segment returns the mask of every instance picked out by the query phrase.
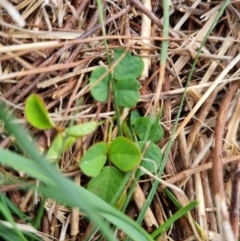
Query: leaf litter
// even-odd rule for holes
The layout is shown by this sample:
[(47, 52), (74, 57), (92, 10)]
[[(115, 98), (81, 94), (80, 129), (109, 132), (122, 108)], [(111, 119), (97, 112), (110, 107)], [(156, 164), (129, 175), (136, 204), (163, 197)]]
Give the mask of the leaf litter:
[[(51, 1), (5, 0), (0, 3), (1, 10), (0, 29), (1, 43), (0, 54), (0, 100), (10, 108), (23, 124), (27, 124), (23, 110), (27, 97), (34, 93), (42, 97), (53, 122), (63, 127), (68, 126), (70, 120), (77, 124), (104, 120), (103, 124), (94, 133), (77, 140), (74, 146), (61, 157), (58, 168), (66, 175), (72, 178), (80, 185), (87, 186), (89, 179), (81, 175), (79, 169), (79, 160), (93, 144), (108, 140), (111, 121), (114, 111), (110, 99), (103, 98), (106, 102), (100, 104), (93, 100), (90, 94), (89, 78), (92, 71), (100, 66), (106, 68), (106, 55), (98, 19), (98, 13), (95, 1), (67, 1), (57, 0)], [(183, 109), (180, 116), (180, 121), (162, 179), (182, 189), (189, 200), (198, 199), (200, 204), (190, 213), (193, 219), (203, 231), (200, 240), (229, 240), (224, 235), (231, 231), (237, 239), (239, 227), (239, 184), (238, 178), (239, 167), (239, 115), (234, 114), (239, 112), (239, 19), (240, 5), (236, 2), (230, 2), (202, 48), (187, 91)], [(160, 1), (152, 1), (150, 8), (146, 0), (144, 5), (139, 1), (133, 0), (126, 3), (122, 1), (103, 1), (108, 46), (113, 57), (114, 50), (120, 47), (128, 49), (131, 53), (144, 59), (144, 71), (140, 79), (140, 96), (136, 107), (142, 115), (151, 116), (153, 100), (155, 96), (160, 72), (159, 61), (161, 51), (163, 6)], [(164, 139), (156, 144), (164, 151), (165, 145), (169, 140), (189, 72), (200, 45), (221, 6), (220, 2), (188, 0), (183, 3), (172, 1), (166, 69), (159, 97), (159, 102), (163, 109), (161, 124), (164, 129)], [(83, 214), (75, 209), (70, 210), (52, 200), (46, 200), (45, 211), (41, 220), (42, 224), (38, 231), (45, 240), (74, 238), (72, 240), (81, 240), (88, 235), (90, 225)], [(164, 187), (160, 186), (150, 207), (152, 218), (141, 225), (151, 233), (155, 224), (161, 225), (178, 209), (163, 191)], [(28, 215), (35, 215), (36, 201), (33, 193), (20, 190), (20, 184), (9, 180), (0, 187), (11, 201)], [(198, 239), (189, 219), (182, 217), (172, 226), (170, 231), (162, 236), (162, 240)], [(28, 126), (40, 149), (46, 152), (56, 135), (52, 131), (38, 131)], [(2, 166), (1, 172), (18, 181), (33, 182), (19, 171), (9, 170)], [(15, 141), (1, 128), (0, 144), (2, 148), (13, 149)], [(145, 174), (139, 181), (139, 187), (146, 195), (151, 185), (151, 179)], [(134, 218), (141, 208), (135, 199), (129, 205), (126, 213)], [(216, 208), (227, 225), (217, 222)], [(179, 203), (183, 203), (181, 195), (172, 189)], [(68, 219), (70, 213), (78, 217), (75, 221)], [(224, 213), (224, 206), (230, 212)], [(213, 170), (220, 170), (219, 174)]]

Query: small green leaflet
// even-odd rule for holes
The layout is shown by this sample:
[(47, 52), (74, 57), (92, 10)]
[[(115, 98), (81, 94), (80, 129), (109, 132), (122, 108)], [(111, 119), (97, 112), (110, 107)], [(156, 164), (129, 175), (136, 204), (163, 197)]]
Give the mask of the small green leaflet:
[(108, 203), (112, 203), (111, 202), (114, 196), (122, 182), (124, 178), (124, 177), (121, 172), (114, 167), (106, 166), (108, 167), (104, 167), (100, 174), (98, 176), (91, 179), (88, 184), (87, 189)]
[(115, 86), (116, 88), (117, 95), (117, 99), (119, 106), (123, 107), (127, 107), (130, 108), (136, 105), (140, 96), (139, 90), (140, 88), (140, 84), (136, 79), (132, 78), (128, 78), (124, 79), (117, 81)]
[[(113, 79), (115, 86), (115, 93), (113, 97), (117, 101), (119, 106), (126, 107), (130, 108), (136, 105), (140, 95), (139, 91), (140, 87), (140, 84), (137, 79), (143, 71), (144, 64), (141, 58), (137, 56), (133, 56), (130, 52), (127, 52), (123, 49), (115, 49), (114, 52), (114, 60), (117, 61), (121, 56), (125, 54), (125, 55), (121, 60), (115, 67), (113, 73)], [(94, 99), (100, 102), (104, 102), (108, 99), (109, 93), (109, 88), (111, 75), (107, 73), (107, 69), (102, 66), (98, 67), (91, 73), (90, 80), (91, 95), (92, 95)], [(103, 78), (101, 77), (107, 75)]]
[[(125, 55), (117, 65), (114, 70), (114, 79), (118, 80), (132, 78), (138, 78), (141, 74), (143, 70), (144, 66), (144, 64), (141, 58), (137, 56), (133, 56), (130, 52), (126, 52), (126, 54)], [(125, 50), (123, 49), (115, 49), (114, 52), (114, 61), (116, 61), (124, 54)]]
[(89, 122), (77, 125), (72, 126), (67, 128), (66, 130), (66, 134), (70, 136), (77, 137), (81, 137), (89, 134), (94, 131), (97, 127), (97, 122), (93, 121), (91, 121)]
[(89, 176), (94, 177), (98, 176), (105, 164), (107, 159), (107, 155), (108, 147), (106, 143), (102, 142), (95, 144), (89, 148), (85, 154), (82, 158), (80, 162), (79, 166), (85, 175)]
[(44, 130), (50, 129), (55, 127), (55, 125), (48, 114), (46, 107), (41, 97), (36, 94), (33, 94), (28, 97), (26, 102), (25, 109), (26, 118), (31, 125), (39, 129)]
[(141, 154), (140, 150), (136, 144), (124, 137), (120, 136), (113, 140), (109, 147), (109, 158), (112, 163), (119, 169), (124, 172), (130, 171), (131, 170), (139, 165), (141, 161)]
[(91, 74), (90, 81), (91, 94), (95, 100), (99, 101), (100, 102), (104, 102), (108, 99), (109, 91), (110, 76), (108, 73), (100, 82), (99, 80), (107, 71), (107, 69), (103, 67), (99, 66), (101, 67), (97, 67)]
[[(150, 135), (154, 135), (152, 140), (154, 143), (158, 143), (164, 136), (164, 132), (162, 127), (159, 123), (157, 126), (157, 128), (154, 133), (154, 131), (155, 119), (154, 119), (150, 117), (141, 117), (137, 119), (134, 125), (134, 128), (136, 133), (141, 141), (145, 139), (146, 137), (147, 130), (149, 130), (148, 133)], [(149, 137), (148, 135), (147, 140), (150, 140), (150, 136)]]
[(133, 126), (137, 120), (137, 119), (141, 117), (140, 113), (136, 110), (133, 110), (130, 115), (130, 124)]
[(51, 145), (48, 151), (46, 156), (49, 161), (51, 162), (55, 162), (59, 160), (63, 152), (67, 150), (75, 143), (76, 139), (75, 137), (67, 136), (69, 137), (64, 137), (62, 133), (58, 133)]
[[(148, 170), (150, 172), (154, 174), (156, 174), (160, 166), (162, 159), (162, 152), (160, 148), (155, 144), (154, 143), (150, 143), (150, 144), (146, 152), (145, 151), (144, 157), (141, 163), (141, 167), (142, 166)], [(145, 145), (144, 141), (139, 141), (141, 142), (137, 142), (138, 146), (142, 151)], [(145, 174), (145, 173), (141, 171), (141, 175)]]

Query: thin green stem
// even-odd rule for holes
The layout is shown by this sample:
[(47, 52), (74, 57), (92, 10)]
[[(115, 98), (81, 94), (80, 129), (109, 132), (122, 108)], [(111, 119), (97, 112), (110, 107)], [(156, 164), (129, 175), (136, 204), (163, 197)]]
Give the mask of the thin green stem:
[[(139, 170), (138, 169), (135, 175), (134, 182), (133, 181), (129, 191), (128, 192), (127, 197), (121, 210), (123, 211), (121, 212), (125, 212), (125, 211), (131, 199), (135, 188), (137, 183), (141, 176), (141, 171)], [(147, 140), (151, 139), (151, 142), (147, 149), (145, 150), (146, 152), (148, 148), (150, 148), (152, 142), (154, 137), (154, 132), (155, 134), (158, 124), (159, 126), (159, 121), (162, 114), (162, 107), (158, 114), (157, 119), (155, 121), (154, 126), (152, 131), (150, 131), (152, 126), (152, 125), (149, 126), (146, 131), (146, 136), (145, 134), (144, 141), (146, 145)], [(130, 175), (128, 172), (129, 178), (133, 175), (133, 172), (130, 172)], [(145, 148), (142, 148), (141, 152), (143, 156), (143, 149)]]
[(132, 175), (132, 171), (129, 172), (125, 175), (124, 179), (121, 184), (114, 196), (112, 200), (111, 201), (110, 205), (113, 206), (115, 206), (119, 200), (127, 186)]
[[(135, 189), (137, 183), (140, 177), (140, 170), (137, 170), (136, 175), (135, 173), (134, 181), (133, 181), (131, 186), (129, 190), (128, 191), (126, 199), (122, 208), (121, 209), (122, 212), (125, 212), (128, 205), (132, 198), (133, 193)], [(132, 172), (131, 173), (132, 175)]]
[[(116, 120), (118, 128), (118, 133), (121, 137), (123, 135), (121, 123), (120, 118), (120, 112), (119, 107), (117, 101), (117, 93), (114, 80), (113, 75), (114, 74), (110, 73), (110, 80), (112, 88), (113, 98), (113, 103), (116, 115)], [(103, 14), (102, 2), (101, 0), (97, 0), (97, 2), (99, 14), (100, 23), (102, 27), (102, 33), (104, 37), (106, 37), (106, 33), (104, 21)], [(111, 59), (109, 54), (109, 50), (106, 38), (103, 40), (106, 52), (107, 60), (109, 68), (111, 65)]]
[(38, 229), (41, 223), (42, 218), (44, 211), (45, 202), (45, 198), (43, 198), (42, 202), (40, 204), (37, 214), (36, 220), (34, 226), (37, 230)]

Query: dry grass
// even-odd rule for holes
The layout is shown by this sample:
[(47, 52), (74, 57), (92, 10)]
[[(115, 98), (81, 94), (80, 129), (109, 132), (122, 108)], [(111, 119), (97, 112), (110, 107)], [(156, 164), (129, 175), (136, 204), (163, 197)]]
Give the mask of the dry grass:
[[(86, 185), (87, 180), (78, 170), (78, 161), (91, 144), (101, 140), (107, 141), (110, 118), (115, 115), (111, 103), (101, 104), (94, 102), (89, 93), (89, 75), (95, 67), (106, 62), (106, 55), (101, 34), (101, 27), (98, 22), (98, 13), (95, 1), (74, 1), (52, 0), (48, 1), (26, 0), (15, 0), (9, 1), (15, 8), (9, 10), (7, 0), (1, 0), (0, 31), (0, 100), (4, 102), (14, 111), (20, 122), (26, 124), (23, 108), (26, 98), (32, 93), (37, 93), (42, 96), (53, 119), (64, 126), (72, 119), (79, 123), (91, 120), (107, 120), (96, 133), (78, 141), (72, 151), (64, 154), (59, 165), (62, 172), (71, 177), (80, 185)], [(192, 225), (182, 217), (162, 240), (230, 240), (231, 229), (236, 241), (239, 229), (239, 193), (240, 189), (239, 174), (240, 169), (239, 158), (239, 134), (238, 129), (240, 112), (239, 89), (240, 82), (239, 59), (239, 29), (240, 3), (234, 1), (229, 5), (200, 53), (187, 93), (178, 128), (174, 136), (175, 140), (165, 170), (166, 176), (164, 180), (182, 189), (189, 200), (198, 199), (200, 203), (197, 209), (191, 212), (192, 217), (205, 232), (197, 238)], [(139, 1), (135, 0), (103, 1), (108, 46), (110, 50), (120, 46), (128, 48), (135, 54), (142, 57), (146, 66), (140, 79), (142, 86), (140, 99), (136, 108), (144, 115), (151, 113), (155, 100), (163, 107), (163, 115), (161, 121), (165, 129), (165, 140), (158, 144), (164, 149), (171, 132), (189, 71), (197, 51), (216, 15), (221, 3), (216, 1), (182, 1), (173, 1), (170, 19), (171, 25), (169, 41), (168, 60), (163, 81), (159, 88), (159, 60), (162, 31), (162, 10), (161, 1), (152, 1), (152, 4), (139, 5)], [(77, 209), (70, 210), (48, 199), (45, 205), (45, 211), (42, 221), (40, 231), (58, 240), (82, 240), (89, 232), (91, 225), (84, 220)], [(152, 224), (161, 224), (177, 210), (162, 191), (161, 186), (151, 206), (150, 221), (142, 225), (149, 231), (153, 230)], [(5, 183), (0, 188), (11, 200), (16, 205), (29, 215), (35, 215), (36, 206), (34, 193), (21, 191), (17, 183)], [(41, 150), (46, 150), (53, 137), (53, 133), (32, 130)], [(1, 172), (8, 173), (12, 178), (30, 182), (28, 178), (12, 170), (1, 168)], [(7, 136), (1, 136), (0, 146), (4, 148), (12, 148), (13, 140)], [(133, 217), (138, 213), (138, 204), (130, 203), (127, 213)], [(151, 182), (145, 180), (137, 187), (147, 194)], [(180, 193), (173, 189), (174, 195), (182, 202)], [(218, 221), (216, 212), (219, 212), (220, 222)], [(161, 91), (156, 95), (157, 86)], [(82, 97), (83, 103), (78, 105)], [(67, 218), (72, 213), (71, 219)]]

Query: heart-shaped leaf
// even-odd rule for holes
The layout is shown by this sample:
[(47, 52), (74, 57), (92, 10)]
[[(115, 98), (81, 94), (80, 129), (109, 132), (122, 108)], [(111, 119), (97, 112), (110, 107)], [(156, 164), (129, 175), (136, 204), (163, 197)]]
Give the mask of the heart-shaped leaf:
[[(159, 124), (157, 124), (157, 127), (155, 131), (154, 130), (155, 121), (153, 118), (149, 117), (141, 117), (137, 119), (134, 125), (134, 128), (136, 133), (141, 141), (145, 139), (146, 138), (146, 134), (151, 135), (153, 135), (153, 139), (152, 140), (154, 143), (158, 143), (163, 137), (164, 136), (164, 132), (162, 126)], [(149, 140), (152, 138), (149, 136), (147, 136), (147, 140)]]
[[(130, 52), (127, 52), (125, 55), (117, 65), (114, 70), (114, 79), (119, 80), (121, 80), (129, 78), (138, 78), (141, 74), (143, 70), (144, 66), (143, 62), (141, 58), (137, 56), (133, 56)], [(124, 54), (125, 50), (123, 49), (115, 49), (114, 52), (114, 60), (116, 61)]]
[(109, 147), (109, 158), (112, 163), (118, 168), (122, 171), (126, 172), (131, 170), (139, 165), (141, 160), (141, 154), (140, 150), (136, 144), (129, 140), (124, 137), (118, 137), (114, 140), (113, 140)]
[(44, 130), (50, 129), (55, 127), (55, 125), (48, 114), (46, 107), (41, 97), (36, 94), (33, 94), (28, 97), (26, 102), (25, 109), (26, 118), (31, 125), (39, 129)]
[(111, 203), (112, 200), (122, 182), (124, 178), (121, 172), (119, 171), (114, 167), (106, 166), (108, 167), (104, 167), (102, 171), (98, 176), (91, 179), (88, 184), (87, 189), (108, 203)]
[(108, 147), (106, 143), (102, 142), (100, 142), (90, 147), (82, 158), (79, 165), (84, 174), (85, 174), (88, 176), (94, 177), (98, 176), (100, 172), (104, 166), (106, 162), (107, 158), (107, 153)]
[[(141, 165), (142, 166), (145, 168), (150, 172), (156, 174), (160, 166), (162, 159), (162, 152), (160, 148), (155, 144), (151, 142), (147, 150), (144, 155)], [(141, 150), (144, 148), (145, 144), (142, 140), (141, 142), (137, 142), (138, 145)], [(145, 173), (141, 171), (141, 175), (145, 174)]]
[(136, 105), (140, 95), (139, 91), (140, 87), (140, 84), (136, 79), (132, 78), (127, 78), (116, 82), (115, 86), (116, 88), (117, 95), (117, 99), (119, 106), (123, 107), (127, 107), (130, 108)]
[(51, 145), (48, 151), (46, 157), (51, 161), (49, 162), (54, 162), (59, 160), (63, 152), (67, 150), (75, 143), (76, 139), (76, 138), (70, 136), (66, 137), (65, 137), (60, 133), (58, 133)]
[(108, 98), (109, 92), (109, 88), (110, 76), (108, 73), (100, 82), (99, 80), (105, 73), (106, 75), (107, 70), (106, 68), (99, 66), (101, 67), (98, 67), (91, 73), (90, 80), (91, 95), (92, 95), (94, 99), (100, 102), (105, 102)]
[(66, 129), (66, 134), (70, 136), (77, 137), (81, 137), (89, 134), (94, 131), (97, 127), (97, 122), (95, 121), (91, 121), (89, 122), (73, 126), (70, 127)]

